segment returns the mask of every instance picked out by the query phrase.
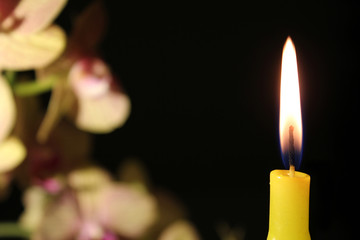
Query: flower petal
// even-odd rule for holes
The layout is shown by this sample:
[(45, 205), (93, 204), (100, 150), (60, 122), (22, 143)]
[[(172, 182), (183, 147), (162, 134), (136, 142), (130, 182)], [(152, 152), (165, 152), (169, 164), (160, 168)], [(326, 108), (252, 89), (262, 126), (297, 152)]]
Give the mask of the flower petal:
[(66, 39), (65, 33), (63, 31), (60, 27), (53, 25), (48, 28), (38, 33), (25, 36), (20, 34), (14, 33), (8, 34), (0, 33), (0, 66), (2, 69), (23, 70), (27, 70), (44, 67), (56, 59), (63, 51), (65, 47)]
[[(10, 24), (10, 27), (14, 28), (15, 32), (23, 34), (35, 33), (45, 28), (50, 25), (66, 4), (67, 0), (21, 0), (12, 13), (12, 14), (5, 19), (2, 25)], [(11, 26), (12, 22), (18, 24), (15, 26)]]
[(102, 228), (96, 221), (92, 220), (84, 220), (81, 225), (80, 230), (78, 234), (76, 239), (79, 240), (101, 239), (105, 239), (103, 238), (105, 234), (103, 229)]
[(61, 196), (60, 196), (54, 200), (54, 202), (50, 203), (42, 220), (40, 225), (39, 230), (35, 235), (34, 239), (53, 240), (62, 240), (73, 239), (77, 232), (80, 226), (80, 219), (76, 203), (76, 201), (71, 193), (66, 192)]
[(11, 137), (7, 139), (0, 143), (0, 172), (6, 172), (11, 170), (19, 165), (24, 159), (26, 155), (26, 150), (24, 146), (20, 140), (14, 137)]
[(22, 227), (31, 232), (36, 231), (39, 227), (41, 223), (43, 217), (48, 203), (48, 195), (45, 190), (38, 186), (34, 186), (28, 188), (25, 192), (23, 197), (23, 201), (25, 209), (21, 216), (19, 220)]
[(161, 235), (160, 234), (159, 240), (198, 240), (200, 239), (195, 229), (191, 224), (186, 221), (182, 220), (180, 220), (175, 222), (165, 229)]
[(104, 170), (98, 167), (86, 167), (88, 168), (83, 168), (74, 170), (69, 174), (68, 179), (69, 185), (73, 188), (77, 190), (92, 189), (101, 187), (106, 185), (109, 184), (111, 179), (109, 174)]
[(106, 133), (110, 132), (123, 125), (127, 119), (130, 113), (130, 100), (127, 95), (119, 92), (109, 92), (109, 93), (101, 97), (93, 99), (89, 98), (82, 98), (78, 99), (78, 110), (77, 115), (75, 120), (76, 126), (82, 130), (91, 132), (96, 133)]
[(98, 58), (82, 58), (74, 63), (69, 74), (69, 82), (72, 89), (78, 100), (78, 110), (75, 117), (76, 126), (85, 131), (96, 133), (107, 133), (112, 131), (116, 128), (122, 126), (128, 118), (130, 111), (130, 101), (127, 95), (121, 92), (116, 88), (114, 80), (109, 68), (105, 62)]
[(14, 125), (16, 115), (16, 111), (15, 104), (9, 84), (0, 75), (0, 144), (4, 138), (6, 138), (12, 129)]
[(101, 59), (95, 58), (83, 58), (75, 62), (70, 70), (69, 75), (69, 79), (70, 85), (78, 98), (98, 98), (106, 94), (110, 91), (110, 86), (113, 80), (111, 73), (107, 65)]
[(115, 184), (104, 189), (100, 195), (99, 193), (100, 198), (98, 203), (99, 205), (98, 213), (101, 220), (106, 227), (120, 235), (131, 238), (135, 238), (141, 236), (154, 222), (157, 216), (157, 212), (155, 200), (152, 196), (144, 192), (138, 191), (123, 184)]

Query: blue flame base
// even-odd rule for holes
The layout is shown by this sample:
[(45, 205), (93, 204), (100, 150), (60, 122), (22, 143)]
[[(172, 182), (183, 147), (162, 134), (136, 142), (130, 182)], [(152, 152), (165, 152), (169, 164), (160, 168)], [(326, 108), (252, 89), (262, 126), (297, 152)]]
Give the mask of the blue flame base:
[[(294, 154), (292, 154), (293, 157), (291, 158), (294, 158), (292, 162), (293, 162), (294, 165), (296, 170), (298, 170), (300, 168), (302, 157), (302, 152), (300, 151), (295, 151)], [(290, 168), (290, 151), (286, 151), (282, 153), (282, 158), (283, 164), (286, 170)]]

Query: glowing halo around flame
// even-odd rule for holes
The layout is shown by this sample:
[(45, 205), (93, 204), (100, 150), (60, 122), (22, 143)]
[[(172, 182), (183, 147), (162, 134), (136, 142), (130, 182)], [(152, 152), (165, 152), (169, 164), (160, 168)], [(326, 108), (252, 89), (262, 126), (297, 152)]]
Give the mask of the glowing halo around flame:
[(299, 81), (295, 46), (294, 45), (290, 37), (288, 37), (283, 49), (281, 71), (280, 105), (280, 117), (279, 126), (280, 142), (282, 154), (282, 158), (285, 168), (289, 169), (289, 160), (291, 152), (290, 139), (291, 135), (290, 132), (292, 132), (293, 138), (293, 161), (296, 169), (298, 169), (301, 163), (302, 135), (302, 123), (300, 99)]

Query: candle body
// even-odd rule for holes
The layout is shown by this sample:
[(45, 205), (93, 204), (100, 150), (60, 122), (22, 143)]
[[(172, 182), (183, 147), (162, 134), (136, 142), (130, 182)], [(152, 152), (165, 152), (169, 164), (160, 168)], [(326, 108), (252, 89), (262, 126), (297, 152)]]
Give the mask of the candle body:
[(310, 240), (310, 236), (308, 228), (309, 218), (309, 200), (310, 180), (310, 176), (304, 173), (296, 171), (294, 176), (289, 176), (289, 170), (273, 170), (270, 174), (270, 201), (269, 224), (269, 230), (267, 240)]

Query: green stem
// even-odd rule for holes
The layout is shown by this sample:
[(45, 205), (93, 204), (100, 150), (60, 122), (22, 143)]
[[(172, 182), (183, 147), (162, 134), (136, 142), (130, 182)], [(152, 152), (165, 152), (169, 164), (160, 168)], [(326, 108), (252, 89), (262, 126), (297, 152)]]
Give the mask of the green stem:
[(54, 76), (50, 76), (46, 78), (39, 80), (35, 80), (28, 82), (26, 82), (14, 83), (13, 88), (15, 95), (16, 95), (20, 97), (24, 97), (37, 95), (51, 90), (55, 84), (58, 80), (58, 78)]
[(0, 224), (0, 238), (9, 237), (17, 237), (28, 238), (30, 237), (30, 233), (23, 228), (17, 223), (9, 222), (3, 222), (1, 223)]
[(14, 86), (13, 85), (15, 82), (16, 76), (16, 72), (14, 71), (5, 71), (4, 75), (8, 82), (10, 86)]
[(38, 142), (41, 143), (45, 143), (47, 140), (51, 131), (56, 125), (62, 116), (63, 112), (64, 104), (64, 99), (66, 96), (67, 91), (66, 87), (63, 82), (57, 82), (59, 83), (54, 86), (48, 105), (47, 110), (38, 130), (36, 137)]

